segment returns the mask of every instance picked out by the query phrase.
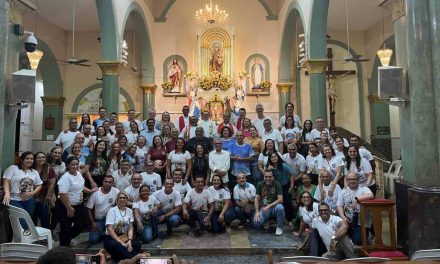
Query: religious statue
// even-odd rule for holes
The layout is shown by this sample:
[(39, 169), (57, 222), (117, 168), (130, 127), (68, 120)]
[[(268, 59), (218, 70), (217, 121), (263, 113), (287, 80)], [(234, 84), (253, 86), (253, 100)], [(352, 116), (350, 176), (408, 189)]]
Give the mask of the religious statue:
[(244, 101), (246, 94), (246, 93), (242, 86), (238, 86), (237, 88), (236, 86), (235, 101), (235, 109), (233, 110), (237, 110), (244, 107)]
[(335, 111), (335, 107), (337, 95), (336, 86), (336, 77), (332, 75), (329, 75), (328, 78), (328, 96), (330, 100), (330, 112), (334, 112)]
[(254, 61), (254, 63), (251, 68), (251, 78), (252, 88), (256, 87), (260, 87), (259, 86), (262, 81), (264, 81), (264, 67), (262, 63), (261, 62), (260, 58), (255, 58)]
[(177, 60), (174, 59), (170, 67), (169, 66), (168, 75), (169, 80), (171, 83), (173, 88), (172, 88), (170, 92), (175, 93), (180, 93), (181, 91), (182, 79), (183, 75), (182, 77), (183, 72), (177, 61)]
[(223, 50), (221, 46), (217, 46), (213, 48), (212, 51), (210, 62), (209, 64), (210, 72), (220, 72), (220, 74), (223, 70), (223, 63), (224, 59)]

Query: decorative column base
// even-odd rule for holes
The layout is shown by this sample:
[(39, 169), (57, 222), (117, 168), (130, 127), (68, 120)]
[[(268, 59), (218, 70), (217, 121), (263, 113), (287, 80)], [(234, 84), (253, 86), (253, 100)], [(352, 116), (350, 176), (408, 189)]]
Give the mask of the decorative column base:
[(103, 77), (102, 84), (103, 84), (102, 89), (102, 94), (103, 104), (107, 109), (107, 113), (115, 112), (119, 113), (119, 92), (120, 88), (119, 87), (119, 76), (120, 72), (125, 66), (119, 61), (99, 61), (97, 62), (102, 72), (102, 79)]
[(279, 98), (279, 114), (280, 118), (282, 116), (284, 112), (284, 108), (286, 103), (290, 102), (290, 93), (292, 86), (293, 88), (293, 83), (279, 83), (275, 86), (278, 88)]
[(48, 136), (56, 137), (57, 134), (62, 130), (63, 126), (63, 109), (65, 97), (50, 96), (42, 96), (41, 99), (43, 103), (43, 113), (42, 136), (42, 140), (53, 140), (48, 138)]
[(155, 108), (155, 94), (157, 86), (157, 85), (153, 83), (149, 83), (145, 84), (141, 84), (140, 87), (142, 88), (143, 92), (143, 116), (145, 120), (148, 116), (148, 110), (154, 108)]

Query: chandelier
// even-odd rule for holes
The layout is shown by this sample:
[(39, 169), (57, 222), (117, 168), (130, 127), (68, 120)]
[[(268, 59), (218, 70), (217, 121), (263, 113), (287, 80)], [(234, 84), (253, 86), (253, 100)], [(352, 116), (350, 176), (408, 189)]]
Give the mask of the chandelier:
[(218, 5), (213, 5), (212, 1), (211, 0), (209, 4), (210, 5), (206, 4), (204, 9), (197, 10), (195, 15), (195, 19), (197, 23), (201, 26), (223, 26), (227, 24), (228, 24), (228, 13), (224, 10), (219, 9)]

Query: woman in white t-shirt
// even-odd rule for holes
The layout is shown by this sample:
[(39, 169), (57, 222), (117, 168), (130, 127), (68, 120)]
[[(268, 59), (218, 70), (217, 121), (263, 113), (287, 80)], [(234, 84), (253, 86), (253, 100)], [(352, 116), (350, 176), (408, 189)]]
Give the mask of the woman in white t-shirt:
[(339, 137), (338, 136), (335, 140), (335, 146), (336, 144), (335, 152), (336, 156), (340, 158), (345, 162), (346, 159), (347, 149), (344, 145), (344, 143), (343, 138)]
[(214, 175), (212, 179), (213, 185), (208, 188), (208, 191), (211, 192), (212, 196), (214, 200), (214, 211), (211, 217), (211, 231), (214, 233), (220, 233), (225, 232), (225, 227), (230, 230), (230, 225), (235, 217), (235, 213), (234, 209), (231, 205), (231, 195), (229, 190), (224, 185), (222, 178), (218, 175)]
[[(342, 159), (336, 157), (334, 149), (329, 145), (327, 145), (329, 144), (323, 145), (322, 150), (323, 153), (321, 162), (319, 166), (320, 173), (326, 170), (330, 173), (332, 183), (328, 191), (331, 197), (332, 195), (336, 185), (342, 178), (343, 177), (342, 173), (344, 163)], [(322, 183), (323, 182), (319, 181), (320, 190), (322, 190)], [(340, 184), (341, 188), (345, 186), (342, 184)]]
[(106, 217), (106, 234), (103, 245), (106, 250), (111, 256), (112, 260), (117, 263), (122, 260), (131, 258), (137, 255), (140, 251), (141, 247), (141, 243), (137, 240), (133, 240), (134, 236), (133, 227), (134, 218), (132, 210), (127, 207), (128, 194), (124, 192), (119, 192), (117, 196), (117, 205), (109, 210)]
[(92, 193), (98, 189), (96, 188), (90, 190), (84, 186), (85, 180), (79, 170), (79, 159), (73, 156), (68, 159), (66, 164), (68, 168), (67, 172), (60, 178), (57, 184), (59, 191), (59, 198), (56, 203), (56, 208), (60, 226), (60, 246), (66, 246), (70, 248), (71, 240), (80, 234), (83, 230), (85, 226), (85, 219), (86, 217), (83, 202), (83, 192), (88, 193)]
[(281, 134), (284, 140), (286, 146), (285, 150), (289, 144), (293, 143), (296, 145), (298, 144), (301, 138), (301, 133), (299, 129), (299, 128), (294, 126), (294, 120), (293, 116), (287, 116), (285, 119), (285, 123), (281, 130)]
[[(6, 205), (11, 205), (26, 210), (30, 216), (33, 216), (35, 209), (35, 196), (40, 192), (43, 183), (37, 171), (32, 168), (34, 160), (34, 153), (26, 151), (20, 157), (20, 162), (16, 165), (11, 165), (5, 170), (2, 181), (4, 193), (3, 204)], [(24, 235), (31, 235), (25, 220), (21, 220), (20, 223), (24, 230)]]
[(304, 157), (308, 155), (309, 148), (309, 144), (313, 142), (313, 136), (311, 132), (313, 129), (313, 124), (311, 120), (305, 120), (303, 126), (303, 130), (301, 131), (301, 135), (300, 146), (298, 152), (299, 153), (303, 155)]
[(133, 204), (134, 217), (136, 221), (137, 227), (137, 231), (140, 235), (143, 242), (148, 243), (153, 240), (153, 232), (157, 232), (157, 226), (158, 222), (157, 217), (157, 212), (160, 207), (160, 203), (155, 196), (150, 196), (150, 187), (147, 185), (142, 185), (139, 190), (139, 200)]
[(191, 169), (192, 165), (191, 160), (191, 155), (189, 152), (185, 150), (185, 143), (184, 139), (180, 138), (178, 138), (176, 144), (176, 149), (172, 151), (168, 154), (167, 163), (167, 177), (172, 177), (173, 171), (177, 168), (181, 168), (181, 170), (185, 173), (184, 180), (189, 182), (189, 176), (191, 173)]
[(364, 186), (370, 189), (374, 196), (376, 195), (376, 183), (373, 175), (373, 171), (369, 161), (364, 158), (360, 156), (358, 148), (352, 145), (348, 149), (348, 154), (346, 158), (345, 175), (346, 175), (350, 172), (354, 173), (358, 176), (359, 180), (359, 185), (363, 187)]
[[(301, 219), (299, 231), (292, 233), (296, 236), (301, 236), (306, 227), (310, 228), (312, 224), (313, 219), (319, 216), (318, 207), (318, 203), (314, 202), (313, 201), (313, 197), (310, 192), (306, 191), (305, 191), (301, 194), (300, 199), (299, 208), (299, 212)], [(301, 248), (308, 242), (310, 233), (308, 232), (307, 231), (307, 235), (302, 245), (300, 246)]]
[(130, 131), (126, 134), (128, 146), (129, 145), (137, 142), (137, 139), (139, 135), (139, 128), (137, 123), (133, 121), (129, 123), (130, 127)]
[(319, 165), (321, 161), (322, 157), (319, 152), (316, 143), (311, 142), (308, 146), (309, 152), (310, 153), (306, 158), (306, 166), (307, 174), (309, 175), (311, 179), (311, 183), (315, 185), (318, 185), (319, 171)]
[(136, 163), (135, 168), (135, 172), (139, 172), (140, 173), (145, 171), (145, 166), (147, 159), (147, 154), (149, 150), (146, 139), (144, 136), (139, 136), (136, 141), (137, 145), (136, 154), (135, 152), (137, 162)]

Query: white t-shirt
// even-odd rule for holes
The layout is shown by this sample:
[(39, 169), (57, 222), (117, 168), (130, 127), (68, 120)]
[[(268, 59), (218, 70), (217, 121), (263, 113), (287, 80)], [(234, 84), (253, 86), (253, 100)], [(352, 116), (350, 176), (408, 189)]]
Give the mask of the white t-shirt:
[(321, 161), (322, 157), (320, 154), (314, 157), (309, 154), (306, 159), (306, 163), (307, 173), (316, 174), (320, 173), (319, 172), (319, 165)]
[(120, 170), (117, 170), (113, 172), (112, 176), (114, 179), (114, 186), (121, 191), (125, 190), (131, 183), (131, 179), (132, 175), (128, 171), (126, 175), (122, 175)]
[[(368, 187), (360, 186), (355, 190), (351, 190), (349, 187), (345, 188), (339, 193), (337, 202), (337, 206), (341, 206), (344, 210), (345, 214), (345, 216), (351, 220), (352, 214), (355, 212), (359, 212), (360, 210), (360, 206), (358, 203), (355, 210), (351, 209), (352, 202), (354, 201), (355, 197), (358, 197), (367, 194), (372, 194), (371, 190)], [(370, 226), (371, 221), (367, 220), (367, 226)], [(358, 223), (360, 226), (360, 219), (358, 219)]]
[(162, 205), (162, 210), (165, 214), (171, 211), (176, 207), (182, 205), (182, 201), (180, 193), (174, 190), (169, 194), (165, 194), (165, 190), (159, 190), (153, 193), (153, 195)]
[(301, 132), (298, 128), (298, 127), (291, 128), (287, 129), (284, 127), (282, 127), (280, 132), (284, 139), (287, 140), (296, 140), (299, 133), (301, 133)]
[(65, 163), (61, 161), (61, 163), (62, 164), (56, 165), (53, 167), (52, 167), (54, 171), (57, 178), (58, 179), (66, 172), (66, 168)]
[(305, 172), (306, 170), (306, 161), (304, 157), (301, 154), (297, 153), (295, 158), (292, 159), (289, 154), (290, 153), (287, 153), (282, 156), (282, 159), (291, 167), (293, 175), (297, 175), (302, 172)]
[(132, 120), (134, 121), (129, 121), (128, 119), (124, 121), (123, 122), (124, 129), (126, 133), (130, 131), (131, 130), (130, 127), (130, 123), (132, 122), (136, 122), (138, 126), (139, 131), (143, 130), (142, 122), (136, 119)]
[(168, 159), (171, 160), (171, 172), (173, 172), (176, 168), (180, 167), (184, 173), (186, 170), (186, 161), (191, 159), (191, 154), (187, 151), (186, 151), (183, 153), (176, 153), (174, 149), (173, 152), (172, 150), (168, 155)]
[(143, 215), (149, 214), (156, 205), (160, 204), (160, 203), (157, 198), (153, 196), (149, 196), (149, 199), (145, 202), (140, 199), (136, 202), (133, 205), (133, 209), (140, 209), (141, 219), (145, 216)]
[(273, 130), (268, 133), (264, 132), (262, 133), (264, 134), (260, 134), (262, 137), (262, 141), (265, 142), (266, 142), (266, 140), (270, 139), (274, 140), (275, 144), (275, 149), (278, 150), (278, 145), (277, 143), (283, 142), (283, 139), (281, 134), (279, 130), (275, 129), (271, 129)]
[(58, 183), (59, 193), (66, 193), (68, 197), (70, 205), (77, 205), (83, 202), (83, 195), (84, 185), (85, 181), (81, 173), (79, 172), (75, 175), (70, 174), (69, 170), (59, 179)]
[[(333, 149), (335, 149), (335, 152), (337, 148), (335, 140), (334, 141), (332, 137), (329, 137), (329, 141)], [(349, 147), (349, 142), (346, 140), (348, 139), (342, 138), (343, 142), (343, 146), (347, 148)]]
[(339, 222), (343, 221), (340, 217), (332, 215), (331, 215), (327, 223), (324, 223), (320, 217), (315, 218), (312, 222), (312, 228), (313, 228), (317, 229), (319, 233), (321, 238), (326, 246), (327, 250), (330, 251), (330, 244), (332, 239), (330, 238), (335, 235), (337, 230), (338, 230), (338, 226)]
[(247, 183), (246, 182), (244, 190), (238, 183), (234, 188), (233, 193), (234, 200), (243, 200), (254, 201), (256, 194), (256, 189), (254, 185), (250, 183)]
[[(328, 204), (329, 205), (332, 212), (336, 212), (336, 207), (339, 194), (341, 191), (340, 185), (336, 184), (335, 187), (332, 197), (329, 197), (328, 192), (328, 191), (331, 186), (330, 184), (328, 185), (324, 185), (323, 183), (322, 187), (323, 185), (324, 202)], [(314, 197), (314, 199), (320, 201), (321, 197), (320, 196), (319, 185), (318, 188), (315, 192)]]
[(228, 189), (222, 188), (221, 188), (218, 190), (215, 189), (214, 186), (210, 186), (208, 189), (208, 191), (210, 191), (212, 196), (214, 200), (214, 205), (215, 211), (219, 211), (223, 210), (224, 204), (225, 204), (225, 200), (230, 200), (231, 198), (230, 192)]
[[(113, 225), (113, 228), (116, 234), (117, 235), (128, 234), (129, 227), (130, 223), (134, 222), (133, 212), (130, 208), (126, 208), (125, 211), (120, 211), (118, 207), (116, 206), (115, 206), (108, 211), (106, 218), (106, 226), (109, 225)], [(106, 234), (108, 234), (107, 231)]]
[(162, 188), (161, 176), (160, 175), (154, 172), (151, 174), (147, 174), (147, 172), (144, 172), (140, 174), (142, 177), (142, 182), (150, 187), (150, 193), (152, 193)]
[[(344, 165), (345, 171), (345, 175), (346, 175), (350, 172), (354, 173), (358, 176), (359, 180), (359, 184), (362, 186), (366, 186), (366, 183), (368, 179), (368, 174), (373, 172), (370, 164), (365, 158), (361, 158), (360, 166), (358, 169), (356, 166), (356, 162), (351, 162), (349, 171), (346, 166), (347, 165)], [(370, 185), (374, 185), (375, 184), (375, 180), (373, 179), (370, 184)]]
[(335, 156), (339, 158), (343, 161), (345, 162), (345, 156), (343, 151), (339, 151), (335, 149)]
[(139, 192), (140, 186), (139, 188), (135, 188), (131, 185), (130, 185), (123, 190), (128, 194), (128, 196), (129, 200), (133, 202), (137, 202), (139, 198)]
[[(325, 158), (321, 158), (321, 163), (320, 161), (318, 169), (323, 169), (327, 170), (330, 174), (331, 178), (332, 181), (335, 178), (336, 174), (337, 167), (342, 167), (344, 164), (343, 160), (335, 156), (333, 156), (330, 161)], [(343, 168), (341, 168), (341, 172), (343, 172)]]
[[(299, 116), (295, 114), (294, 115), (294, 126), (296, 127), (300, 127), (301, 125), (301, 121)], [(284, 127), (285, 123), (286, 115), (283, 115), (280, 119), (280, 126)]]
[(68, 131), (66, 134), (64, 131), (60, 132), (60, 133), (55, 141), (56, 146), (57, 145), (61, 145), (63, 148), (64, 149), (71, 146), (74, 142), (75, 136), (79, 133), (81, 132), (77, 131), (74, 131), (76, 132)]
[(360, 147), (359, 150), (359, 155), (363, 158), (364, 158), (368, 161), (370, 161), (374, 159), (373, 156), (370, 151), (369, 151), (365, 148), (364, 147)]
[[(270, 117), (269, 116), (265, 116), (263, 119), (259, 119), (258, 117), (252, 120), (252, 125), (256, 127), (258, 132), (260, 136), (262, 135), (265, 129), (264, 128), (264, 124), (263, 126), (264, 120), (268, 119), (271, 120), (271, 124), (274, 125), (274, 123)], [(264, 140), (263, 141), (264, 143)]]
[(42, 185), (43, 183), (37, 171), (33, 169), (30, 169), (26, 172), (20, 169), (15, 165), (11, 165), (5, 170), (3, 177), (10, 180), (10, 192), (11, 200), (22, 201), (20, 194), (22, 193), (31, 192), (34, 190), (34, 186)]
[[(306, 131), (305, 136), (305, 142), (313, 142), (314, 138), (313, 139), (313, 134), (310, 132), (307, 133)], [(301, 130), (301, 136), (302, 138), (302, 134), (303, 130)], [(304, 141), (304, 139), (301, 140)]]
[(212, 196), (211, 192), (206, 189), (199, 193), (194, 189), (192, 189), (192, 190), (188, 192), (184, 199), (185, 204), (186, 203), (191, 204), (191, 208), (198, 211), (208, 211), (208, 204), (214, 202), (213, 196)]
[(180, 195), (181, 196), (181, 200), (183, 200), (187, 193), (192, 189), (189, 183), (186, 183), (184, 186), (182, 183), (182, 181), (178, 183), (174, 182), (173, 190), (177, 191)]
[(306, 207), (304, 206), (299, 207), (299, 213), (306, 224), (310, 226), (312, 223), (313, 219), (319, 216), (318, 207), (318, 203), (314, 202), (313, 201), (313, 206), (312, 204), (313, 210), (311, 211), (307, 211)]
[(134, 133), (130, 131), (125, 135), (127, 138), (127, 145), (129, 145), (137, 142), (137, 139), (139, 135), (138, 133)]
[(105, 194), (102, 192), (102, 187), (100, 187), (99, 190), (93, 193), (87, 202), (86, 207), (90, 209), (91, 209), (95, 208), (94, 213), (94, 219), (99, 219), (97, 220), (105, 219), (107, 213), (111, 208), (115, 206), (116, 202), (116, 198), (119, 192), (119, 190), (113, 187), (111, 187), (111, 189), (109, 193)]
[[(311, 131), (311, 133), (313, 140), (317, 138), (320, 138), (321, 136), (321, 132), (323, 131), (320, 131), (315, 128)], [(325, 127), (324, 131), (325, 129), (329, 135), (329, 133), (328, 128), (327, 130)]]

